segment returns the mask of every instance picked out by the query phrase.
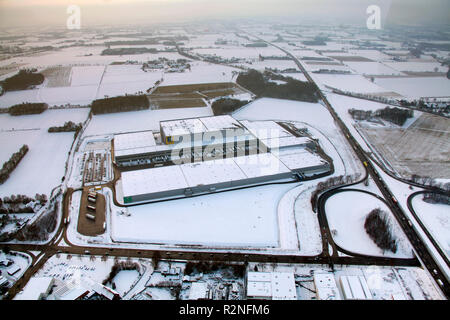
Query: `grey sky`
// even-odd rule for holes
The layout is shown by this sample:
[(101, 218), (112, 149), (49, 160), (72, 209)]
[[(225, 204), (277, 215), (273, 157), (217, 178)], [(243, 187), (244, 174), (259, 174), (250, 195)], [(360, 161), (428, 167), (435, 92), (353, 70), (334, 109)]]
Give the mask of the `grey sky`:
[(436, 24), (450, 23), (450, 0), (444, 0), (274, 0), (124, 0), (18, 0), (0, 0), (0, 27), (11, 26), (25, 26), (36, 25), (59, 26), (64, 27), (67, 17), (66, 8), (68, 3), (81, 5), (83, 26), (99, 25), (140, 24), (168, 22), (168, 23), (213, 19), (272, 17), (289, 17), (290, 21), (309, 22), (316, 21), (334, 23), (352, 23), (364, 25), (367, 18), (365, 10), (369, 4), (380, 4), (383, 16), (389, 22), (418, 25), (431, 23)]

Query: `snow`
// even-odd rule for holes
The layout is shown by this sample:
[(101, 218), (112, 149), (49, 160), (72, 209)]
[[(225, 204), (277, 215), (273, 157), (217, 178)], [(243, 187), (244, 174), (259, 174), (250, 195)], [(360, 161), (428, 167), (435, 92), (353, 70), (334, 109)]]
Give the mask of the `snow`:
[(450, 215), (449, 206), (444, 204), (434, 204), (428, 203), (422, 200), (422, 195), (418, 195), (413, 198), (412, 203), (414, 210), (424, 224), (446, 253), (447, 257), (450, 257)]
[(348, 75), (334, 74), (311, 74), (311, 77), (320, 84), (322, 84), (323, 89), (325, 85), (327, 86), (341, 90), (356, 93), (370, 93), (383, 92), (390, 91), (383, 88), (383, 87), (371, 82), (367, 79), (360, 75), (356, 75), (352, 74)]
[(118, 292), (122, 298), (130, 289), (131, 289), (134, 283), (138, 280), (139, 280), (139, 272), (136, 270), (121, 270), (114, 278), (112, 281), (117, 286), (114, 290)]
[(24, 194), (28, 196), (34, 197), (36, 193), (43, 193), (49, 195), (52, 189), (60, 184), (65, 171), (65, 164), (69, 150), (73, 141), (74, 133), (48, 133), (43, 130), (29, 131), (4, 132), (0, 133), (0, 143), (4, 149), (2, 149), (2, 158), (9, 158), (13, 152), (17, 152), (24, 143), (30, 147), (28, 152), (21, 161), (4, 184), (0, 186), (0, 195), (4, 196), (14, 194)]
[(97, 98), (102, 98), (105, 96), (116, 96), (123, 95), (127, 93), (135, 93), (140, 91), (144, 92), (155, 85), (155, 82), (162, 79), (163, 75), (161, 71), (147, 72), (142, 71), (141, 65), (108, 65), (98, 90)]
[(239, 69), (234, 68), (226, 66), (219, 65), (202, 62), (191, 62), (191, 71), (187, 71), (180, 73), (165, 73), (164, 76), (163, 86), (178, 85), (192, 84), (203, 83), (211, 83), (232, 82), (233, 75), (232, 74), (233, 71), (239, 71)]
[(344, 63), (349, 66), (352, 69), (359, 74), (370, 75), (401, 75), (402, 73), (394, 69), (393, 69), (382, 63), (376, 62), (353, 62), (349, 61)]
[(50, 285), (53, 283), (53, 279), (50, 277), (32, 277), (28, 282), (22, 292), (19, 293), (13, 300), (39, 300), (41, 297), (41, 295), (50, 289)]
[(32, 129), (38, 128), (44, 130), (48, 130), (49, 127), (56, 126), (62, 126), (65, 122), (70, 121), (77, 123), (84, 122), (89, 115), (90, 109), (86, 108), (77, 108), (75, 109), (61, 109), (47, 110), (40, 114), (29, 115), (13, 116), (6, 114), (0, 114), (0, 132), (4, 132), (9, 130)]
[(100, 83), (103, 74), (105, 70), (105, 66), (76, 67), (72, 67), (71, 80), (71, 86), (76, 86), (97, 85)]
[(255, 101), (245, 106), (234, 113), (233, 117), (239, 120), (279, 120), (291, 122), (300, 128), (307, 128), (315, 138), (319, 139), (319, 144), (328, 155), (333, 159), (336, 174), (349, 175), (359, 173), (363, 171), (362, 165), (353, 152), (341, 132), (337, 128), (331, 115), (323, 105), (311, 103), (279, 99), (263, 98)]
[(297, 101), (279, 99), (265, 98), (255, 100), (255, 101), (245, 106), (234, 113), (233, 117), (239, 120), (275, 120), (298, 121), (305, 122), (314, 126), (325, 129), (329, 129), (334, 127), (332, 118), (327, 109), (318, 103), (312, 103)]
[(425, 60), (417, 60), (419, 61), (397, 62), (386, 62), (385, 64), (389, 67), (399, 71), (410, 72), (434, 72), (436, 67), (439, 72), (447, 72), (448, 70), (447, 66), (443, 66), (438, 62), (429, 62)]
[(278, 247), (277, 208), (278, 202), (286, 191), (293, 187), (288, 184), (257, 187), (217, 194), (213, 194), (192, 198), (137, 206), (126, 208), (132, 215), (112, 215), (112, 237), (115, 241), (180, 244), (194, 244), (218, 247)]
[(448, 97), (450, 94), (450, 80), (444, 77), (411, 77), (407, 78), (376, 78), (375, 83), (380, 86), (387, 89), (386, 91), (394, 91), (406, 97), (416, 99), (423, 97)]
[(212, 116), (213, 113), (210, 107), (202, 107), (198, 108), (181, 108), (173, 109), (147, 110), (118, 113), (114, 113), (102, 115), (94, 115), (84, 134), (84, 137), (92, 135), (102, 135), (106, 134), (142, 131), (150, 130), (159, 131), (159, 122), (166, 120), (207, 116)]
[[(351, 252), (374, 256), (381, 256), (401, 258), (413, 258), (412, 249), (406, 237), (394, 218), (386, 204), (367, 193), (348, 191), (335, 194), (327, 200), (325, 207), (327, 219), (331, 230), (336, 230), (337, 234), (333, 236), (333, 240), (341, 247)], [(389, 251), (383, 252), (368, 235), (365, 230), (364, 225), (367, 214), (375, 208), (379, 208), (388, 213), (393, 227), (392, 230), (394, 236), (397, 240), (398, 247), (396, 253)]]

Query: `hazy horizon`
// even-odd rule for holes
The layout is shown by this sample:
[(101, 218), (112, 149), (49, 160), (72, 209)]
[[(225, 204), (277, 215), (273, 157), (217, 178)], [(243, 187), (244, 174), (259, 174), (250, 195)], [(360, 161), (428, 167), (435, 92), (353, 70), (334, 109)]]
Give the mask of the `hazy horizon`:
[(66, 10), (68, 5), (73, 4), (80, 5), (82, 26), (87, 27), (101, 25), (113, 26), (122, 25), (188, 22), (217, 19), (276, 18), (286, 17), (287, 22), (295, 21), (312, 23), (316, 22), (335, 24), (343, 23), (364, 25), (367, 18), (366, 9), (368, 5), (377, 4), (382, 8), (383, 25), (390, 24), (417, 25), (437, 25), (448, 24), (450, 20), (450, 1), (444, 0), (421, 1), (417, 0), (230, 0), (226, 1), (208, 0), (0, 0), (0, 28), (10, 27), (31, 26), (65, 27), (68, 16)]

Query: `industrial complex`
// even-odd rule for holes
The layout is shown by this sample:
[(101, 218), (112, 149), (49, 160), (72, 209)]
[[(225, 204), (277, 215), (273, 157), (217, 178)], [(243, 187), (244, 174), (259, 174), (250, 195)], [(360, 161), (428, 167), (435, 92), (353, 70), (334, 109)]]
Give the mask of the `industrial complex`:
[(328, 174), (332, 172), (332, 162), (325, 154), (321, 153), (317, 142), (307, 136), (301, 136), (295, 132), (291, 132), (274, 121), (239, 122), (230, 116), (222, 116), (173, 120), (160, 122), (160, 132), (139, 132), (114, 135), (114, 161), (122, 174), (116, 185), (116, 200), (123, 205), (157, 200), (191, 196), (246, 186), (277, 182), (295, 181)]

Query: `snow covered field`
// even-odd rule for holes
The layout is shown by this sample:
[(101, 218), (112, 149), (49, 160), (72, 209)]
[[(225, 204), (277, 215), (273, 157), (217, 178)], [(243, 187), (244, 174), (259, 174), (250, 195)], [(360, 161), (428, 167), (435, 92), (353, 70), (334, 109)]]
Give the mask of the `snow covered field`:
[(34, 197), (35, 193), (43, 193), (48, 195), (53, 188), (60, 184), (65, 171), (65, 164), (74, 136), (74, 132), (64, 133), (48, 133), (47, 131), (50, 126), (61, 126), (67, 121), (82, 122), (86, 119), (89, 111), (88, 109), (72, 109), (68, 110), (48, 110), (41, 114), (35, 115), (13, 116), (6, 114), (0, 114), (0, 144), (2, 147), (0, 154), (0, 163), (7, 161), (13, 153), (18, 151), (23, 144), (30, 146), (28, 152), (4, 184), (0, 186), (0, 195), (3, 196), (14, 194), (23, 194)]
[(49, 195), (52, 189), (60, 184), (65, 171), (65, 164), (71, 145), (73, 141), (74, 133), (48, 133), (42, 130), (30, 131), (4, 132), (0, 133), (0, 143), (2, 146), (1, 158), (9, 159), (13, 152), (17, 152), (23, 144), (29, 145), (29, 151), (11, 174), (9, 178), (4, 184), (0, 186), (0, 196), (8, 196), (12, 194), (24, 194), (33, 198), (36, 193), (43, 193)]
[(442, 66), (439, 62), (435, 61), (417, 60), (418, 61), (398, 62), (386, 62), (385, 64), (389, 67), (402, 72), (435, 72), (437, 69), (437, 72), (447, 72), (449, 68)]
[(413, 198), (412, 203), (414, 210), (424, 224), (430, 232), (446, 253), (447, 257), (450, 257), (450, 213), (448, 205), (440, 204), (434, 204), (428, 203), (422, 200), (422, 195), (418, 195)]
[(232, 82), (233, 75), (233, 71), (240, 71), (238, 69), (231, 67), (201, 62), (196, 61), (191, 63), (191, 71), (188, 70), (184, 72), (180, 73), (164, 73), (164, 80), (162, 85), (166, 86), (175, 85), (194, 84), (199, 83), (209, 83)]
[(384, 64), (377, 62), (351, 62), (349, 61), (344, 63), (359, 74), (370, 75), (401, 75), (402, 73)]
[(450, 80), (444, 77), (413, 77), (409, 78), (376, 78), (374, 83), (386, 89), (385, 91), (394, 91), (406, 97), (416, 99), (423, 97), (448, 97), (450, 94)]
[(278, 247), (277, 207), (279, 199), (294, 185), (288, 184), (258, 187), (202, 196), (198, 197), (152, 204), (141, 205), (127, 208), (132, 216), (120, 215), (116, 214), (112, 216), (112, 237), (115, 241), (145, 243), (193, 244), (211, 247)]
[(350, 74), (351, 75), (319, 74), (312, 74), (313, 79), (324, 86), (327, 86), (341, 90), (356, 93), (370, 93), (383, 92), (390, 91), (381, 86), (371, 82), (367, 79), (360, 75)]
[(160, 131), (159, 122), (165, 120), (208, 116), (212, 116), (213, 113), (210, 107), (202, 107), (198, 108), (183, 108), (171, 109), (149, 110), (136, 111), (119, 113), (115, 113), (93, 116), (83, 136), (97, 135), (101, 135), (113, 133), (133, 132), (140, 131), (151, 130)]
[[(351, 252), (373, 256), (379, 256), (401, 258), (413, 258), (412, 249), (406, 237), (385, 203), (371, 195), (361, 192), (347, 191), (338, 193), (329, 198), (325, 205), (326, 214), (330, 230), (336, 230), (336, 234), (332, 238), (340, 247)], [(384, 251), (378, 247), (365, 231), (364, 227), (365, 219), (371, 210), (379, 208), (389, 214), (390, 221), (392, 225), (392, 232), (397, 241), (398, 246), (396, 254), (390, 251)]]
[(155, 82), (162, 79), (163, 76), (162, 71), (146, 72), (142, 71), (140, 65), (109, 65), (107, 67), (98, 90), (97, 98), (102, 98), (106, 95), (111, 97), (128, 93), (135, 93), (140, 91), (144, 92), (154, 86)]

